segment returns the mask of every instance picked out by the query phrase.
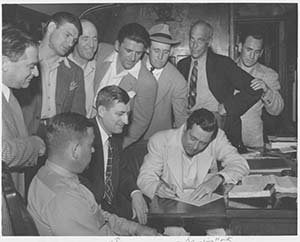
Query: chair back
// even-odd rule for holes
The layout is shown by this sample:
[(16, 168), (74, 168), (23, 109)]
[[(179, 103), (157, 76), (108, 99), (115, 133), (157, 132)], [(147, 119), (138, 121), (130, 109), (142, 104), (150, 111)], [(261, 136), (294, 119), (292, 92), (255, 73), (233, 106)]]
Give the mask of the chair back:
[(35, 236), (39, 235), (35, 224), (33, 220), (26, 207), (26, 203), (24, 199), (16, 189), (14, 185), (10, 171), (7, 165), (2, 161), (2, 235), (27, 236)]

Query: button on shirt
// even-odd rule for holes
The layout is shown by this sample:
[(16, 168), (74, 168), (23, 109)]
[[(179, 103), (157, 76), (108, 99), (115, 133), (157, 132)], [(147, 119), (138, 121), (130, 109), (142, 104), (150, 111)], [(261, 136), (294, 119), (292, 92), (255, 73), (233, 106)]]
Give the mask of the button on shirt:
[[(121, 81), (126, 75), (131, 74), (134, 78), (138, 79), (139, 72), (141, 67), (141, 61), (139, 60), (135, 66), (129, 70), (123, 70), (119, 73), (117, 73), (117, 64), (118, 54), (115, 50), (112, 54), (105, 59), (105, 62), (111, 62), (111, 64), (102, 80), (101, 81), (97, 90), (95, 97), (96, 97), (98, 92), (104, 87), (110, 85), (119, 85)], [(96, 101), (95, 99), (94, 102)]]
[(72, 54), (71, 54), (67, 57), (79, 66), (81, 67), (84, 72), (84, 80), (86, 103), (86, 116), (87, 118), (91, 118), (95, 116), (96, 112), (93, 107), (94, 93), (94, 81), (96, 66), (96, 61), (94, 60), (88, 61), (86, 65), (83, 66), (81, 65), (74, 59)]
[(45, 59), (41, 59), (40, 62), (41, 71), (42, 83), (42, 89), (43, 93), (42, 98), (42, 106), (41, 117), (44, 118), (49, 118), (55, 115), (56, 113), (56, 105), (55, 98), (56, 92), (57, 74), (57, 70), (61, 62), (63, 61), (63, 64), (69, 68), (71, 68), (71, 67), (67, 58), (65, 57), (60, 57), (55, 63), (51, 63), (51, 64)]
[[(208, 84), (206, 69), (206, 61), (207, 57), (206, 55), (201, 58), (197, 59), (198, 63), (198, 71), (197, 88), (196, 103), (191, 110), (192, 111), (193, 111), (200, 108), (205, 108), (213, 112), (217, 112), (218, 110), (218, 102), (210, 90)], [(188, 82), (190, 81), (191, 76), (193, 67), (196, 60), (192, 59)], [(188, 87), (189, 87), (189, 83), (188, 83)], [(188, 92), (189, 94), (189, 89)]]

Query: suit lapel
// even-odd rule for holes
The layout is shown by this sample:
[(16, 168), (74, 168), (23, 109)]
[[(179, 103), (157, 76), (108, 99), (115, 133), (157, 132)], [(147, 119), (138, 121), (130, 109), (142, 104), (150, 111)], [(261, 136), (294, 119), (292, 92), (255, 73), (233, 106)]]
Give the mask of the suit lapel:
[(95, 74), (94, 81), (94, 88), (95, 94), (98, 90), (98, 88), (101, 81), (104, 77), (107, 71), (111, 64), (111, 62), (106, 61), (102, 62), (98, 61), (100, 62), (97, 62)]
[(177, 129), (177, 130), (170, 140), (169, 142), (169, 146), (166, 150), (168, 151), (166, 153), (167, 157), (165, 157), (165, 158), (167, 162), (167, 170), (170, 171), (170, 180), (174, 180), (175, 181), (175, 185), (180, 188), (181, 192), (183, 189), (182, 184), (183, 186), (182, 167), (182, 160), (181, 162), (182, 152), (181, 139), (182, 129)]
[(138, 80), (134, 78), (131, 74), (127, 74), (121, 81), (119, 86), (124, 89), (124, 90), (128, 92), (128, 91), (135, 90), (136, 85), (137, 81)]
[(162, 72), (160, 76), (158, 81), (158, 85), (157, 96), (155, 105), (157, 105), (162, 101), (166, 94), (169, 90), (169, 88), (171, 84), (170, 82), (173, 81), (168, 78), (169, 68), (169, 63), (168, 63)]
[(56, 94), (55, 98), (56, 106), (56, 113), (60, 113), (66, 111), (71, 108), (65, 107), (64, 108), (64, 104), (67, 103), (66, 100), (68, 98), (70, 83), (72, 80), (71, 76), (70, 75), (71, 72), (65, 69), (69, 67), (67, 67), (65, 66), (63, 60), (58, 67), (57, 69), (56, 86)]

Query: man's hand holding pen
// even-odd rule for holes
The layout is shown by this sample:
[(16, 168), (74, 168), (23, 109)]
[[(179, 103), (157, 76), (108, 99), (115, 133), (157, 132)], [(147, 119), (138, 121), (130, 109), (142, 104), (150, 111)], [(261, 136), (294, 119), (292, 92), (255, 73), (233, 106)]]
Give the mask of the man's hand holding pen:
[(176, 186), (172, 184), (168, 184), (165, 180), (160, 177), (160, 182), (156, 190), (156, 195), (163, 198), (168, 198), (172, 199), (179, 198), (177, 193), (176, 192)]

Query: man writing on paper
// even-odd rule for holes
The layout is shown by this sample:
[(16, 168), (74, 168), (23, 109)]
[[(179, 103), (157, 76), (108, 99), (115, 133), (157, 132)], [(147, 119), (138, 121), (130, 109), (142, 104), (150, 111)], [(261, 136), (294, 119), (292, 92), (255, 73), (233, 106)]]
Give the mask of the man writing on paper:
[[(146, 155), (138, 177), (137, 184), (141, 191), (151, 199), (156, 195), (163, 198), (175, 198), (176, 194), (182, 194), (184, 190), (193, 189), (190, 198), (191, 200), (200, 199), (205, 196), (210, 196), (217, 188), (222, 183), (237, 183), (241, 178), (249, 173), (249, 168), (246, 161), (229, 142), (221, 129), (218, 130), (217, 121), (213, 113), (205, 109), (201, 108), (193, 112), (188, 119), (179, 129), (175, 129), (158, 132), (150, 138), (148, 145), (148, 154)], [(215, 225), (204, 227), (208, 235), (217, 235), (226, 234), (223, 229), (216, 231)], [(221, 161), (222, 170), (218, 171), (217, 161)], [(162, 179), (170, 185), (170, 189), (161, 181)]]

